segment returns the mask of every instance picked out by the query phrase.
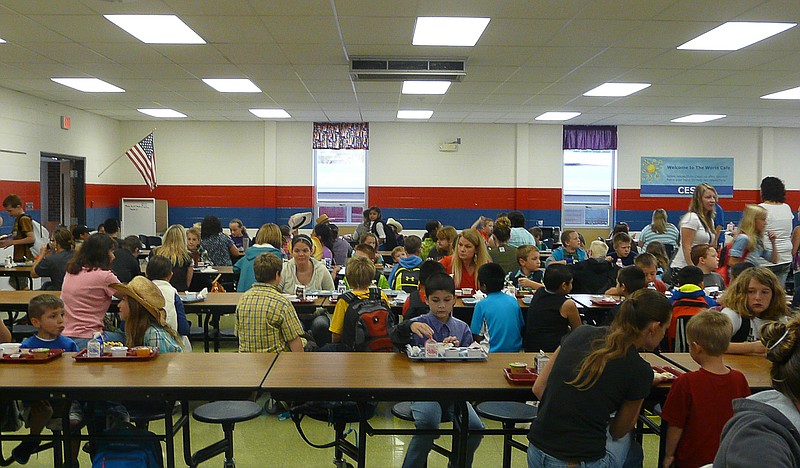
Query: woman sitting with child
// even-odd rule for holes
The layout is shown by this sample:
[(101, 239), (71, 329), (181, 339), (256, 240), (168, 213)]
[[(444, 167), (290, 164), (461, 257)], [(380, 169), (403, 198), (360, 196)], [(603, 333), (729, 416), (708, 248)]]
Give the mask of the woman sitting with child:
[(442, 258), (441, 262), (448, 274), (452, 274), (457, 289), (470, 288), (477, 291), (477, 284), (475, 280), (477, 270), (483, 265), (491, 261), (486, 245), (482, 237), (478, 231), (474, 229), (465, 229), (456, 239), (456, 249), (453, 255)]

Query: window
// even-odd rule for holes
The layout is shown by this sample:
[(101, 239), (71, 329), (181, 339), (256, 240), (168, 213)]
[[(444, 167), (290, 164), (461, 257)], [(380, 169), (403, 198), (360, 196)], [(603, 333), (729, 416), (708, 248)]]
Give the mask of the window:
[(614, 176), (614, 166), (615, 150), (579, 150), (569, 149), (564, 151), (563, 180), (562, 226), (577, 227), (610, 227), (611, 221), (611, 205)]
[(325, 213), (332, 222), (342, 224), (357, 224), (363, 220), (363, 213), (366, 203), (366, 164), (367, 150), (348, 150), (314, 149), (315, 165), (315, 181), (316, 217)]

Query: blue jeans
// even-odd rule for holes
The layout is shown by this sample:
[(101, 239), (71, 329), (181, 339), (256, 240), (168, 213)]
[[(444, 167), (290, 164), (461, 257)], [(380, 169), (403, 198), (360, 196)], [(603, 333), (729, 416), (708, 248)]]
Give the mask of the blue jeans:
[[(589, 462), (581, 462), (569, 464), (567, 461), (563, 461), (544, 452), (532, 444), (529, 444), (527, 454), (529, 468), (563, 468), (576, 466), (583, 468), (619, 468), (630, 466), (626, 461), (631, 446), (632, 434), (628, 433), (623, 437), (617, 440), (613, 440), (607, 432), (606, 455), (601, 459)], [(642, 466), (640, 462), (638, 466)]]
[[(444, 411), (453, 419), (454, 411), (454, 403), (450, 402), (422, 401), (410, 404), (416, 429), (438, 429)], [(414, 435), (409, 444), (403, 464), (403, 468), (417, 468), (426, 466), (428, 455), (438, 435), (427, 434)], [(469, 436), (467, 442), (467, 455), (466, 466), (471, 468), (474, 455), (482, 439), (482, 435), (476, 434)], [(484, 425), (470, 404), (467, 402), (468, 418), (468, 426), (470, 430), (485, 429)], [(454, 420), (454, 427), (459, 428), (458, 424)], [(455, 465), (451, 461), (451, 466)]]
[[(126, 341), (126, 337), (124, 333), (112, 332), (108, 331), (104, 331), (103, 334), (104, 341), (115, 341), (124, 343)], [(85, 349), (88, 341), (92, 338), (86, 338), (70, 337), (76, 344), (79, 350)]]

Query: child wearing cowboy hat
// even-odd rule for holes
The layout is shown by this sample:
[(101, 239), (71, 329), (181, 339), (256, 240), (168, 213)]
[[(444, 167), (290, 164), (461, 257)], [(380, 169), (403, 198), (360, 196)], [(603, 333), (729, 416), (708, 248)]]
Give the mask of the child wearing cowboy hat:
[(121, 297), (119, 308), (120, 318), (125, 321), (126, 344), (128, 347), (145, 346), (156, 348), (161, 352), (182, 352), (181, 341), (176, 332), (167, 324), (164, 298), (159, 288), (151, 281), (143, 276), (137, 276), (126, 284), (119, 283), (111, 285)]

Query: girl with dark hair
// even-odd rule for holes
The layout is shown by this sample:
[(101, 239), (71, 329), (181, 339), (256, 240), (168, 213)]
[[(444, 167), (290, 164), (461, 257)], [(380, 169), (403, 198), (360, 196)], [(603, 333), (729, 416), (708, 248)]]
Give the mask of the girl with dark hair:
[(50, 281), (42, 285), (42, 290), (61, 290), (68, 262), (72, 259), (74, 252), (74, 240), (70, 231), (64, 228), (59, 228), (53, 233), (51, 242), (41, 249), (40, 255), (36, 259), (30, 274), (31, 278), (44, 277), (49, 277)]
[(785, 203), (786, 191), (783, 181), (776, 177), (765, 177), (761, 182), (761, 197), (762, 201), (759, 205), (767, 211), (765, 231), (775, 233), (775, 246), (778, 259), (774, 262), (767, 262), (763, 265), (769, 267), (776, 275), (781, 284), (784, 286), (792, 263), (792, 234), (794, 215), (789, 205)]
[(334, 290), (333, 278), (324, 263), (318, 261), (312, 257), (311, 253), (313, 246), (312, 240), (307, 235), (301, 234), (294, 237), (292, 241), (292, 259), (284, 264), (281, 274), (280, 290), (288, 294), (295, 294), (296, 286), (303, 285), (309, 290)]
[(239, 254), (238, 249), (232, 240), (222, 232), (221, 222), (217, 217), (209, 215), (204, 218), (201, 223), (201, 246), (206, 250), (211, 261), (214, 265), (227, 266), (232, 266), (232, 256), (238, 258)]
[(315, 225), (312, 236), (311, 236), (314, 247), (312, 254), (316, 260), (333, 259), (333, 240), (334, 238), (330, 226), (326, 223)]
[(375, 234), (378, 239), (378, 243), (379, 245), (384, 243), (386, 238), (385, 229), (385, 225), (382, 219), (381, 214), (381, 210), (378, 206), (373, 206), (369, 208), (369, 232)]
[(632, 444), (630, 433), (636, 423), (643, 400), (649, 393), (654, 382), (654, 373), (649, 363), (640, 357), (639, 350), (654, 350), (663, 339), (671, 318), (671, 305), (664, 295), (654, 290), (644, 289), (636, 292), (623, 303), (611, 327), (578, 327), (566, 336), (533, 386), (533, 393), (540, 399), (539, 412), (529, 431), (528, 467), (564, 466), (568, 463), (586, 467), (623, 466)]
[(61, 296), (65, 306), (64, 324), (65, 328), (62, 334), (74, 340), (79, 348), (85, 348), (86, 343), (95, 332), (103, 332), (105, 339), (112, 341), (123, 341), (123, 335), (119, 332), (103, 331), (103, 320), (108, 309), (115, 291), (110, 285), (119, 282), (118, 278), (110, 271), (116, 245), (113, 239), (106, 234), (94, 233), (86, 240), (67, 265), (67, 272), (64, 278)]

